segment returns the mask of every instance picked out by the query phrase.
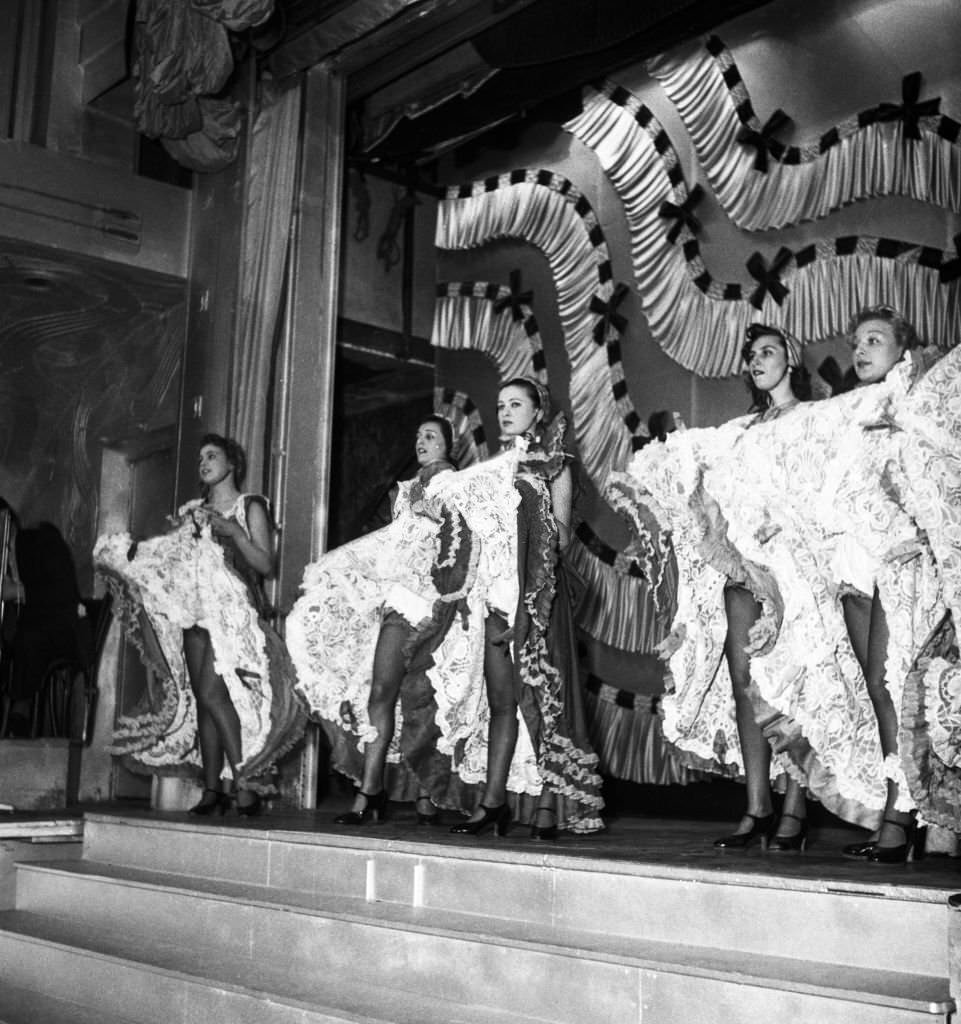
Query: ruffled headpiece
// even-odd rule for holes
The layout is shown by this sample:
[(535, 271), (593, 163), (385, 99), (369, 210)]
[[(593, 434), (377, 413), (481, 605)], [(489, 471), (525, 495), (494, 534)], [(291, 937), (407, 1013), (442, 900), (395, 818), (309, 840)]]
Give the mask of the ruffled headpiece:
[(749, 348), (757, 338), (767, 335), (772, 335), (780, 339), (785, 349), (789, 369), (800, 367), (803, 361), (802, 354), (802, 347), (798, 339), (784, 328), (757, 322), (748, 325), (745, 334), (747, 340), (742, 350), (742, 357), (745, 363), (749, 362)]

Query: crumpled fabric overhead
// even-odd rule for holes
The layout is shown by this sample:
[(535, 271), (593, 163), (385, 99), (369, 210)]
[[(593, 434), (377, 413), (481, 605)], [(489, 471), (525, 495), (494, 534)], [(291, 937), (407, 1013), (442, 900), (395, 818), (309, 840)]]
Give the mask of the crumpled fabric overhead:
[(160, 139), (175, 160), (197, 171), (216, 171), (229, 164), (236, 156), (243, 112), (231, 99), (219, 95), (227, 86), (235, 66), (229, 32), (240, 32), (263, 23), (273, 12), (275, 0), (138, 0), (136, 18), (134, 76), (136, 95), (134, 111), (138, 130), (149, 137)]

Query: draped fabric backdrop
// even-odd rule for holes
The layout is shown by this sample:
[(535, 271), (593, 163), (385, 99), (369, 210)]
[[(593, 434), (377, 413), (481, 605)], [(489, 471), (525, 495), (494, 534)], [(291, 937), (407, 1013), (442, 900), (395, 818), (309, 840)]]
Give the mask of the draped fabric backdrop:
[(244, 249), (240, 289), (241, 301), (237, 324), (237, 339), (232, 370), (230, 433), (239, 440), (248, 454), (248, 489), (263, 490), (268, 468), (263, 464), (267, 406), (265, 399), (271, 372), (271, 357), (281, 303), (289, 237), (293, 213), (301, 101), (299, 85), (282, 91), (267, 92), (252, 126), (244, 230)]

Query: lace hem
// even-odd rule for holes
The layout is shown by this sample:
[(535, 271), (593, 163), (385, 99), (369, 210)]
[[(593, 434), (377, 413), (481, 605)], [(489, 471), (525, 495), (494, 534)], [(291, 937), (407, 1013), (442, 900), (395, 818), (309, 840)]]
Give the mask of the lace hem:
[[(161, 669), (158, 676), (164, 691), (158, 714), (155, 694), (151, 695), (154, 705), (119, 720), (114, 745), (115, 752), (132, 756), (149, 769), (196, 757), (196, 713), (182, 657), (182, 631), (196, 625), (209, 633), (216, 672), (223, 678), (241, 724), (242, 771), (261, 757), (276, 733), (271, 717), (273, 702), (265, 629), (244, 583), (225, 562), (223, 548), (212, 538), (206, 517), (196, 518), (198, 503), (189, 503), (182, 510), (181, 521), (171, 533), (134, 545), (127, 533), (101, 537), (95, 546), (94, 561), (106, 580), (114, 579), (114, 592), (122, 595), (116, 614), (152, 669)], [(148, 620), (151, 637), (147, 642), (140, 613)]]

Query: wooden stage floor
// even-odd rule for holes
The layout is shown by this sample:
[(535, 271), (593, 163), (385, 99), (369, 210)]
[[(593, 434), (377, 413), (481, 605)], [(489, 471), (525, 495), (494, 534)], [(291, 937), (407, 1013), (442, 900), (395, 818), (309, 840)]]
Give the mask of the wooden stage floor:
[(478, 848), (508, 860), (513, 854), (555, 855), (604, 862), (628, 862), (664, 874), (720, 873), (749, 884), (776, 885), (778, 878), (823, 889), (835, 884), (869, 894), (891, 894), (891, 890), (925, 890), (918, 896), (929, 901), (936, 891), (948, 893), (961, 892), (961, 857), (929, 853), (923, 860), (902, 865), (883, 866), (842, 858), (841, 847), (866, 835), (814, 807), (808, 849), (802, 853), (768, 853), (755, 846), (743, 852), (714, 849), (713, 840), (736, 828), (737, 812), (719, 818), (729, 807), (712, 806), (707, 818), (690, 814), (691, 807), (669, 815), (631, 811), (608, 815), (606, 831), (584, 836), (561, 832), (556, 841), (532, 841), (527, 826), (515, 823), (506, 837), (451, 835), (449, 826), (463, 819), (452, 812), (442, 812), (440, 825), (419, 825), (412, 804), (390, 803), (386, 821), (358, 827), (335, 825), (334, 818), (350, 806), (350, 794), (333, 793), (314, 811), (294, 810), (275, 805), (256, 818), (246, 818), (230, 813), (223, 817), (198, 819), (183, 812), (156, 812), (134, 803), (115, 803), (80, 806), (64, 811), (0, 815), (0, 826), (32, 820), (78, 818), (85, 811), (147, 817), (261, 831), (305, 832), (357, 838), (366, 837), (379, 842), (426, 843), (454, 848)]
[(328, 800), (316, 811), (296, 811), (274, 808), (255, 818), (243, 818), (231, 813), (221, 818), (198, 819), (181, 813), (126, 810), (122, 813), (191, 821), (255, 830), (321, 833), (354, 838), (368, 837), (379, 842), (422, 843), (459, 848), (479, 848), (506, 860), (515, 854), (555, 855), (604, 862), (629, 862), (665, 874), (719, 873), (729, 875), (729, 880), (765, 886), (777, 885), (777, 879), (791, 879), (789, 884), (825, 890), (836, 883), (846, 891), (856, 890), (867, 895), (908, 895), (907, 890), (925, 890), (916, 894), (925, 901), (936, 897), (934, 892), (961, 893), (961, 858), (928, 854), (923, 860), (902, 865), (883, 866), (842, 858), (841, 847), (866, 835), (862, 831), (833, 824), (814, 826), (804, 853), (767, 853), (756, 846), (744, 852), (715, 850), (712, 840), (732, 830), (736, 823), (627, 815), (609, 819), (606, 831), (584, 836), (561, 833), (556, 841), (532, 841), (527, 827), (515, 823), (506, 837), (497, 837), (490, 833), (477, 837), (450, 834), (448, 826), (462, 819), (454, 813), (442, 813), (441, 825), (418, 825), (412, 805), (390, 803), (386, 821), (358, 827), (338, 826), (333, 819), (350, 805), (347, 799)]

